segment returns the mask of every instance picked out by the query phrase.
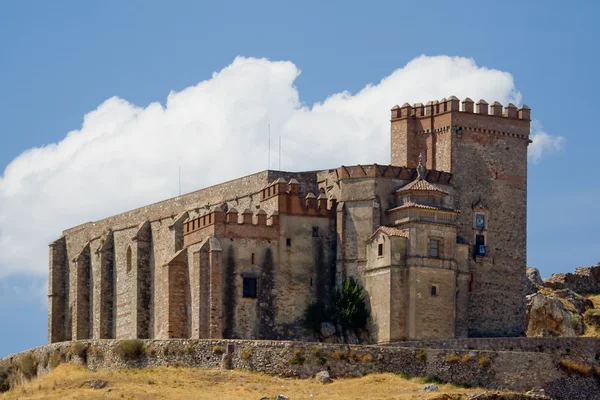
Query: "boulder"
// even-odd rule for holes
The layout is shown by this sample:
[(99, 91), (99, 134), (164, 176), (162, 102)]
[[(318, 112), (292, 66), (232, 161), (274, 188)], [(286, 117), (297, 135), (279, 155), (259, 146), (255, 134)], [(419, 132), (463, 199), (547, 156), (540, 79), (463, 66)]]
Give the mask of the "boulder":
[(320, 332), (323, 338), (328, 338), (336, 334), (336, 329), (334, 324), (330, 322), (322, 322), (320, 326)]
[(431, 383), (426, 385), (425, 385), (422, 390), (422, 392), (435, 392), (439, 391), (439, 386), (433, 383)]
[(526, 275), (529, 281), (533, 283), (534, 285), (539, 286), (544, 286), (544, 283), (541, 277), (539, 270), (535, 268), (531, 267), (527, 267), (526, 270)]
[(574, 337), (578, 335), (573, 326), (572, 319), (573, 314), (566, 309), (561, 301), (551, 297), (537, 293), (527, 296), (527, 336), (555, 336)]
[(316, 374), (316, 380), (322, 383), (323, 384), (331, 383), (331, 379), (330, 375), (328, 371), (324, 370), (325, 371), (320, 371), (320, 372)]

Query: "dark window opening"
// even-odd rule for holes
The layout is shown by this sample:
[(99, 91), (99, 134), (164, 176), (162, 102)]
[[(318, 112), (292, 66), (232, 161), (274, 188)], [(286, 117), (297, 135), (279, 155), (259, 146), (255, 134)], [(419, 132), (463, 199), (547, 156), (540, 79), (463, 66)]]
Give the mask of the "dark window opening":
[(475, 255), (481, 256), (485, 256), (486, 255), (485, 236), (483, 235), (476, 235), (475, 246)]
[(252, 253), (251, 256), (251, 264), (253, 264), (254, 266), (255, 262), (255, 253)]
[(383, 244), (378, 244), (378, 256), (383, 256)]
[(255, 278), (243, 278), (243, 297), (246, 298), (256, 298), (257, 294), (257, 279)]
[(319, 237), (319, 227), (312, 227), (312, 237)]
[(287, 238), (286, 241), (286, 246), (289, 246), (287, 247), (291, 246), (291, 238)]
[(310, 285), (312, 288), (313, 284), (313, 278), (310, 278)]
[(434, 257), (435, 258), (439, 257), (440, 251), (439, 253), (439, 249), (440, 241), (435, 239), (431, 239), (430, 242), (430, 257)]
[(437, 296), (437, 286), (433, 285), (431, 287), (431, 296)]

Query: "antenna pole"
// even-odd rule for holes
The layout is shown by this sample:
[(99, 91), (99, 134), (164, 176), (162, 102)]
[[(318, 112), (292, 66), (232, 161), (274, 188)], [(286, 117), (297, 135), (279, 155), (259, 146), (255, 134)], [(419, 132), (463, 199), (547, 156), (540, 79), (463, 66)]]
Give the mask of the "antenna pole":
[(268, 166), (267, 170), (271, 169), (270, 168), (270, 160), (271, 152), (270, 154), (271, 139), (270, 124), (268, 124), (268, 136), (269, 134), (268, 143)]
[(279, 136), (279, 158), (278, 156), (279, 160), (279, 171), (281, 171), (281, 136)]
[(181, 166), (179, 166), (179, 194), (181, 197)]

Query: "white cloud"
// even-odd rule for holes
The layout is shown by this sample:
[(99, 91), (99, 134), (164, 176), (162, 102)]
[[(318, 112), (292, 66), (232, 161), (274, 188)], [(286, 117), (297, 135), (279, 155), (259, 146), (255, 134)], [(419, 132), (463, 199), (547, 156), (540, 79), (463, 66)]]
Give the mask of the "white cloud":
[(532, 121), (530, 139), (532, 142), (528, 148), (528, 159), (534, 163), (538, 163), (542, 157), (551, 154), (562, 151), (565, 145), (566, 139), (561, 136), (551, 136), (544, 131), (540, 122), (536, 120)]
[[(46, 275), (47, 271), (47, 244), (60, 236), (63, 229), (177, 195), (178, 189), (178, 167), (181, 166), (183, 191), (190, 191), (267, 168), (267, 125), (271, 125), (274, 141), (281, 134), (283, 146), (282, 170), (297, 170), (330, 168), (345, 164), (389, 162), (389, 110), (395, 104), (423, 102), (453, 95), (493, 101), (520, 103), (521, 97), (509, 73), (477, 66), (472, 59), (445, 56), (433, 57), (420, 56), (375, 84), (370, 84), (356, 94), (345, 92), (333, 94), (322, 102), (309, 106), (302, 104), (294, 82), (300, 72), (293, 63), (241, 57), (210, 78), (180, 92), (170, 92), (164, 106), (156, 102), (143, 109), (115, 96), (107, 100), (85, 116), (80, 129), (69, 132), (61, 142), (26, 151), (11, 162), (0, 179), (0, 277), (12, 274)], [(277, 151), (273, 145), (272, 168), (277, 167)], [(541, 150), (537, 159), (547, 150)]]

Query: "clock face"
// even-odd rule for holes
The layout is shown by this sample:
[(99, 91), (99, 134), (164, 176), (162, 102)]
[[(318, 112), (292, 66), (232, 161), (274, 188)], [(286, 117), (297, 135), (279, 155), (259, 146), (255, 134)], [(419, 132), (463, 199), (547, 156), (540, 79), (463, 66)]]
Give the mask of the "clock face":
[(485, 216), (481, 214), (477, 214), (476, 217), (476, 228), (479, 229), (484, 229), (485, 227)]

